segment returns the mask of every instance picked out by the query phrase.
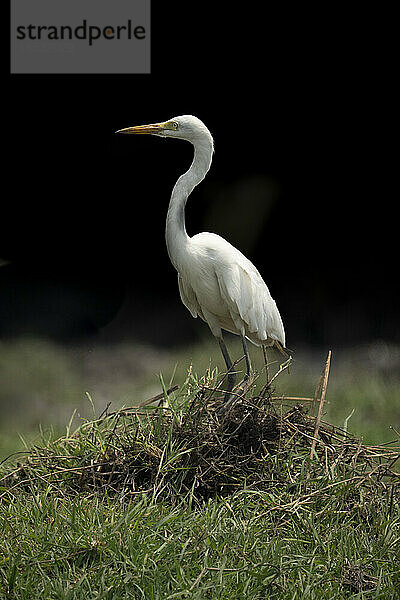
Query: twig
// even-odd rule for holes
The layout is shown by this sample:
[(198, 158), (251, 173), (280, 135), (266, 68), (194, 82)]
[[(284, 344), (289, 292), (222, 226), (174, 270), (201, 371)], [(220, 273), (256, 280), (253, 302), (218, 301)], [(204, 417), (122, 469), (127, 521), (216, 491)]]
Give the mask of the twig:
[(192, 592), (193, 590), (197, 585), (200, 581), (204, 574), (206, 573), (207, 569), (208, 568), (204, 567), (197, 578), (196, 579), (193, 583), (191, 587), (189, 588), (189, 592)]
[[(58, 469), (57, 474), (58, 475), (62, 473), (73, 472), (81, 472), (89, 470), (95, 467), (103, 465), (107, 465), (107, 463), (94, 463), (92, 459), (91, 464), (73, 468)], [(27, 483), (32, 483), (32, 478), (25, 478), (27, 479), (20, 480), (12, 486), (0, 494), (0, 500), (14, 489), (18, 487)], [(55, 475), (53, 471), (42, 476), (36, 474), (33, 476), (47, 481), (47, 478), (51, 478)]]
[(290, 355), (289, 357), (284, 363), (280, 364), (280, 366), (278, 370), (274, 375), (269, 382), (269, 387), (270, 387), (274, 380), (285, 370), (289, 368), (290, 364), (293, 359)]
[[(136, 408), (140, 408), (146, 406), (147, 406), (152, 403), (164, 399), (164, 392), (163, 392), (159, 394), (139, 404), (138, 404)], [(166, 395), (168, 395), (177, 390), (180, 387), (176, 385), (166, 390)]]
[[(349, 478), (338, 481), (323, 487), (324, 488), (319, 488), (307, 494), (303, 494), (299, 496), (292, 501), (288, 503), (284, 504), (276, 504), (268, 508), (268, 512), (276, 510), (286, 510), (308, 503), (311, 498), (317, 495), (332, 489), (338, 486), (343, 484), (347, 484), (366, 479), (362, 476), (354, 476)], [(266, 512), (262, 512), (253, 520), (258, 520), (265, 516)]]
[(271, 399), (273, 401), (290, 401), (309, 402), (314, 402), (314, 398), (307, 397), (287, 396), (283, 396), (285, 395), (281, 396), (272, 396)]
[(108, 410), (109, 406), (110, 408), (111, 402), (112, 401), (109, 401), (106, 406), (105, 408), (102, 412), (98, 418), (98, 420), (101, 420), (105, 414), (106, 416), (108, 412)]

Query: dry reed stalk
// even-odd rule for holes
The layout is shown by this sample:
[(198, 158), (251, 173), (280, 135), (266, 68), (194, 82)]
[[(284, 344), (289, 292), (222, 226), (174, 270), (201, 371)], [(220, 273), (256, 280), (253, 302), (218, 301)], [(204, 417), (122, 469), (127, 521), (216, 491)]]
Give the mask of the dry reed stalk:
[(310, 459), (312, 460), (315, 450), (316, 442), (320, 426), (322, 411), (325, 401), (328, 380), (330, 367), (331, 355), (331, 350), (329, 350), (325, 366), (322, 385), (321, 396), (319, 402), (319, 407), (317, 416), (316, 421), (313, 439), (310, 452)]
[(320, 377), (314, 393), (313, 404), (311, 409), (311, 413), (314, 417), (315, 415), (316, 409), (321, 391), (324, 377), (324, 373), (322, 373)]

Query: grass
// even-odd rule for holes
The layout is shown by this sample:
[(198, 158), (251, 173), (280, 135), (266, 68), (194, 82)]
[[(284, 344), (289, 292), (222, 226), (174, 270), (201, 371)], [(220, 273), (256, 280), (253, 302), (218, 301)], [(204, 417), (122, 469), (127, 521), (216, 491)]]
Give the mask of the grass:
[[(199, 378), (190, 370), (178, 391), (162, 394), (163, 407), (156, 404), (107, 412), (96, 418), (84, 419), (76, 429), (72, 420), (61, 437), (49, 435), (16, 462), (3, 462), (0, 486), (0, 576), (4, 599), (108, 599), (248, 599), (397, 599), (399, 586), (400, 506), (398, 465), (399, 444), (369, 445), (323, 419), (317, 424), (310, 401), (282, 401), (281, 382), (286, 380), (287, 364), (270, 389), (260, 378), (226, 414), (218, 412), (221, 402), (219, 371), (209, 369)], [(328, 401), (321, 386), (315, 408)]]

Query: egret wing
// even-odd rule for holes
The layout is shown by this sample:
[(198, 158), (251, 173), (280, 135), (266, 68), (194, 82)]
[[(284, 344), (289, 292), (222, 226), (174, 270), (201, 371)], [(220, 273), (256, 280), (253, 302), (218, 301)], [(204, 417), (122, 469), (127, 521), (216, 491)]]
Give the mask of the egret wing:
[(269, 292), (268, 288), (257, 270), (246, 258), (241, 265), (239, 261), (227, 268), (217, 270), (217, 277), (222, 297), (229, 308), (233, 321), (237, 322), (239, 317), (246, 325), (246, 334), (249, 334), (250, 339), (255, 338), (261, 343), (270, 339), (278, 340), (285, 346), (285, 336), (281, 318), (275, 302)]
[(197, 318), (198, 314), (201, 318), (202, 316), (201, 308), (194, 291), (190, 284), (178, 273), (178, 283), (181, 300), (186, 307), (194, 318)]

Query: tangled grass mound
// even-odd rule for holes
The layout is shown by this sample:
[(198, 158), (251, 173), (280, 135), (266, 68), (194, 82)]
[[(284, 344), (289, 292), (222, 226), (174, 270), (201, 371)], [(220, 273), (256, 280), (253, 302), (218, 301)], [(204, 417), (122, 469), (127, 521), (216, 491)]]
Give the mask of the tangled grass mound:
[(229, 407), (224, 406), (222, 390), (223, 380), (218, 381), (215, 372), (210, 372), (199, 382), (190, 373), (183, 387), (176, 393), (177, 386), (138, 406), (104, 414), (96, 420), (84, 422), (78, 429), (42, 447), (33, 447), (25, 461), (3, 475), (1, 497), (16, 494), (19, 490), (46, 486), (64, 494), (113, 494), (122, 492), (133, 496), (146, 493), (176, 501), (186, 495), (199, 502), (212, 498), (227, 496), (239, 490), (270, 492), (275, 499), (269, 510), (286, 511), (316, 501), (329, 506), (333, 492), (341, 489), (346, 505), (355, 507), (361, 498), (369, 497), (372, 506), (383, 502), (389, 506), (399, 488), (399, 474), (394, 470), (400, 448), (393, 445), (367, 446), (341, 429), (321, 420), (329, 370), (329, 357), (313, 398), (284, 398), (273, 394), (274, 379), (289, 365), (290, 360), (283, 364), (270, 382), (254, 396), (252, 381), (240, 387)]

